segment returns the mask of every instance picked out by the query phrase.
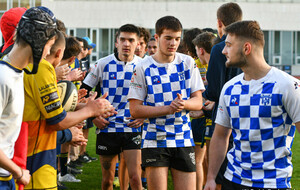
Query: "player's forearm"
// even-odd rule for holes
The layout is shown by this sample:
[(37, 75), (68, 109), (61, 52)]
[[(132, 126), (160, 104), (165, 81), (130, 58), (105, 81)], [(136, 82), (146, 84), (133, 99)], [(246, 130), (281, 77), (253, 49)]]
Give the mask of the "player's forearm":
[(132, 117), (137, 118), (152, 118), (159, 117), (171, 114), (173, 114), (172, 112), (172, 108), (169, 107), (171, 106), (155, 106), (157, 107), (152, 106), (138, 105), (132, 106), (131, 104), (130, 108), (130, 112)]
[(67, 129), (73, 126), (90, 117), (94, 117), (93, 116), (89, 110), (84, 107), (83, 108), (78, 110), (74, 112), (68, 112), (66, 117), (60, 122), (54, 125), (51, 125), (52, 128), (57, 131)]
[(208, 171), (207, 180), (215, 180), (215, 179), (223, 161), (226, 155), (227, 149), (228, 147), (229, 137), (231, 133), (231, 130), (217, 124), (216, 124), (214, 132), (211, 140), (209, 149), (213, 151), (209, 151), (209, 164)]
[(0, 167), (10, 172), (14, 177), (18, 177), (22, 175), (22, 172), (19, 166), (18, 166), (4, 154), (4, 153), (0, 148)]
[(193, 93), (192, 92), (191, 98), (185, 101), (185, 104), (184, 109), (186, 110), (193, 111), (197, 111), (201, 110), (203, 105), (202, 97), (202, 93), (201, 91), (197, 91)]

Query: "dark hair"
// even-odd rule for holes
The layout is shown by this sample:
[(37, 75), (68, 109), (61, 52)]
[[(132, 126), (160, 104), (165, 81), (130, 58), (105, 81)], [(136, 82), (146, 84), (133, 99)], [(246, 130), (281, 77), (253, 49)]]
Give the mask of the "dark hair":
[(64, 22), (60, 21), (62, 20), (56, 19), (57, 30), (58, 30), (64, 33), (65, 35), (66, 33), (66, 28)]
[(265, 42), (264, 39), (264, 34), (259, 25), (257, 21), (239, 21), (241, 22), (236, 22), (231, 24), (225, 28), (225, 31), (226, 33), (234, 35), (239, 38), (243, 38), (251, 41), (256, 44), (260, 45), (260, 46), (264, 47)]
[(203, 31), (198, 28), (194, 28), (189, 30), (188, 30), (184, 33), (183, 42), (184, 47), (185, 45), (186, 50), (190, 52), (192, 57), (197, 57), (197, 56), (194, 44), (192, 42), (193, 39), (198, 35), (202, 33), (202, 32)]
[(183, 41), (180, 41), (180, 43), (177, 49), (177, 52), (185, 54), (187, 54), (187, 51), (183, 43)]
[(192, 41), (194, 45), (200, 48), (203, 48), (206, 52), (210, 54), (211, 52), (211, 50), (213, 46), (213, 40), (217, 37), (211, 32), (206, 32), (202, 33), (196, 36), (196, 38)]
[(135, 33), (137, 36), (138, 37), (140, 37), (140, 33), (139, 28), (132, 24), (124, 24), (126, 25), (122, 25), (118, 30), (116, 34), (116, 38), (118, 38), (121, 32)]
[(241, 21), (242, 19), (242, 11), (240, 7), (237, 3), (230, 2), (230, 3), (223, 4), (217, 11), (217, 19), (218, 19), (225, 25), (223, 26), (228, 26), (228, 25), (238, 21)]
[(81, 48), (79, 42), (73, 37), (71, 36), (66, 38), (66, 44), (64, 54), (62, 59), (65, 60), (71, 58), (72, 56), (76, 56), (81, 52)]
[(88, 47), (89, 49), (89, 46), (86, 40), (82, 38), (78, 37), (76, 37), (76, 40), (80, 42), (83, 42), (83, 48), (85, 51)]
[(149, 31), (146, 29), (142, 27), (138, 27), (140, 34), (140, 38), (142, 38), (143, 37), (146, 44), (149, 42), (150, 36), (151, 36)]
[(55, 42), (51, 48), (50, 53), (51, 54), (56, 52), (58, 47), (58, 46), (66, 44), (65, 43), (65, 35), (64, 37), (63, 32), (59, 31), (57, 31), (55, 38)]
[(173, 16), (167, 16), (163, 17), (158, 20), (157, 21), (155, 25), (155, 30), (157, 35), (160, 36), (163, 32), (163, 30), (168, 29), (172, 30), (176, 32), (182, 31), (182, 25), (180, 21), (176, 18)]
[(151, 41), (155, 41), (157, 40), (153, 37), (152, 36), (149, 40), (149, 42)]

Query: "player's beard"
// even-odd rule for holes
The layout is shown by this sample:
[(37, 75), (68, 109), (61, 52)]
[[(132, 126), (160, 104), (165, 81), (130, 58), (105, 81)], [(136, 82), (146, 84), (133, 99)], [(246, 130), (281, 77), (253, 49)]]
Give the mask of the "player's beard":
[(241, 47), (237, 53), (237, 59), (236, 57), (234, 61), (232, 61), (227, 59), (226, 64), (225, 62), (227, 68), (228, 67), (240, 68), (246, 65), (247, 64), (247, 60), (245, 55)]

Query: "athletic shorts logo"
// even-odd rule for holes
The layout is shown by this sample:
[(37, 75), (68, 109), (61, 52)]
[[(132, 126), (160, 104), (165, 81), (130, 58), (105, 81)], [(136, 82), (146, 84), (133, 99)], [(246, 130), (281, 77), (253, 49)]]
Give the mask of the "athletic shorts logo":
[(155, 162), (156, 162), (156, 159), (146, 159), (146, 163)]
[(98, 149), (103, 150), (107, 150), (107, 147), (106, 146), (98, 145)]
[(137, 145), (141, 144), (141, 135), (139, 135), (133, 138), (132, 139), (133, 142)]
[(189, 158), (190, 156), (191, 162), (195, 165), (196, 164), (195, 161), (195, 153), (194, 152), (192, 153), (193, 152), (189, 153)]

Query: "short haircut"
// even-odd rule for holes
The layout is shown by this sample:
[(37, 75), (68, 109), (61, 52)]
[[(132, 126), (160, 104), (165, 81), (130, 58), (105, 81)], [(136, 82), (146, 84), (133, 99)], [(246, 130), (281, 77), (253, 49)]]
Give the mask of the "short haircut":
[(63, 32), (59, 31), (57, 31), (55, 38), (55, 42), (51, 48), (50, 53), (51, 54), (56, 53), (57, 50), (59, 46), (61, 46), (65, 45), (66, 41), (65, 43), (65, 35), (64, 37)]
[(146, 44), (148, 43), (151, 35), (150, 34), (149, 30), (146, 29), (142, 27), (138, 27), (140, 34), (139, 38), (140, 37), (141, 39), (143, 37)]
[(60, 21), (62, 20), (56, 19), (57, 30), (62, 31), (60, 32), (66, 33), (66, 28), (64, 22)]
[(137, 36), (138, 37), (140, 37), (140, 31), (138, 27), (132, 24), (124, 24), (126, 25), (122, 25), (118, 30), (116, 34), (116, 39), (118, 38), (121, 32), (135, 33)]
[(79, 42), (73, 37), (71, 36), (66, 38), (66, 44), (64, 54), (62, 59), (65, 60), (71, 58), (72, 56), (76, 56), (81, 52), (81, 48)]
[(197, 56), (194, 44), (192, 42), (193, 39), (198, 35), (202, 33), (202, 32), (203, 31), (198, 28), (194, 28), (189, 30), (188, 30), (184, 33), (183, 42), (184, 45), (187, 51), (189, 51), (192, 55), (192, 57), (197, 57)]
[(149, 41), (149, 42), (151, 41), (155, 41), (157, 40), (153, 37), (151, 37)]
[(203, 48), (206, 52), (210, 54), (211, 52), (211, 50), (213, 46), (213, 42), (216, 37), (212, 32), (205, 32), (203, 33), (202, 33), (196, 36), (196, 38), (192, 41), (194, 45), (198, 47), (199, 48)]
[(222, 6), (218, 8), (217, 13), (217, 19), (218, 19), (226, 26), (235, 22), (243, 20), (242, 19), (242, 11), (240, 7), (237, 3), (230, 2), (230, 3), (223, 4)]
[(175, 32), (183, 31), (182, 30), (182, 25), (180, 21), (176, 18), (173, 16), (166, 16), (157, 20), (156, 24), (155, 25), (155, 30), (157, 35), (159, 36), (164, 32), (162, 31), (166, 29), (173, 30)]
[(232, 35), (236, 36), (236, 37), (244, 39), (249, 40), (254, 43), (263, 47), (264, 47), (265, 42), (264, 38), (264, 34), (259, 25), (257, 21), (239, 21), (241, 22), (236, 22), (232, 24), (231, 24), (225, 28), (225, 32)]
[(83, 48), (85, 51), (88, 47), (89, 49), (89, 46), (86, 40), (82, 38), (78, 37), (76, 37), (76, 40), (80, 42), (83, 42)]

